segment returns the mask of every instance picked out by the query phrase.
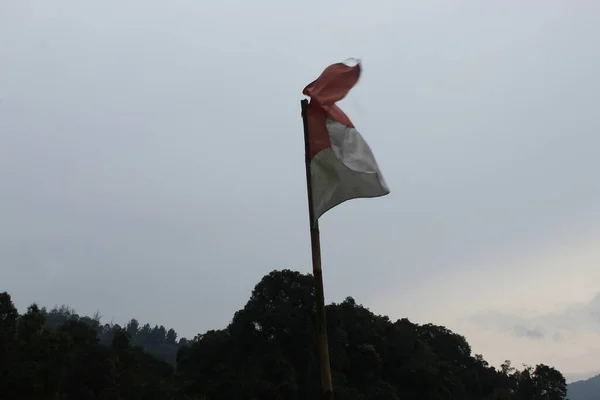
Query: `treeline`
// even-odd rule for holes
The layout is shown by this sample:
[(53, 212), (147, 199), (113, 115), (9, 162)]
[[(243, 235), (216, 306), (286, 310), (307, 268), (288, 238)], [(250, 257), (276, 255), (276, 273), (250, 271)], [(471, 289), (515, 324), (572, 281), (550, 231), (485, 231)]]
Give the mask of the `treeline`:
[(168, 330), (163, 326), (156, 325), (153, 327), (148, 323), (142, 326), (139, 323), (136, 319), (132, 319), (123, 327), (117, 324), (101, 324), (101, 317), (98, 312), (91, 318), (86, 316), (80, 317), (73, 308), (64, 305), (59, 307), (55, 307), (49, 310), (43, 307), (40, 311), (45, 320), (44, 327), (51, 328), (58, 328), (68, 321), (78, 321), (86, 325), (97, 332), (100, 344), (110, 345), (116, 333), (123, 329), (126, 331), (130, 339), (130, 344), (134, 347), (140, 347), (155, 357), (172, 364), (176, 364), (176, 357), (179, 347), (187, 344), (187, 338), (182, 338), (177, 342), (177, 332), (173, 329)]
[[(0, 294), (0, 399), (43, 399), (202, 400), (299, 400), (320, 398), (320, 377), (315, 349), (314, 314), (314, 290), (311, 276), (285, 270), (271, 272), (258, 283), (245, 307), (236, 313), (227, 328), (209, 331), (190, 340), (178, 340), (174, 330), (131, 321), (125, 326), (101, 324), (99, 317), (80, 317), (67, 307), (44, 310), (32, 305), (20, 316), (7, 293)], [(491, 366), (479, 355), (473, 355), (465, 338), (443, 327), (430, 324), (418, 325), (404, 319), (393, 321), (384, 316), (377, 316), (348, 297), (343, 303), (328, 305), (327, 310), (330, 352), (336, 400), (565, 400), (566, 384), (562, 373), (544, 364), (517, 370), (507, 361), (497, 369)]]

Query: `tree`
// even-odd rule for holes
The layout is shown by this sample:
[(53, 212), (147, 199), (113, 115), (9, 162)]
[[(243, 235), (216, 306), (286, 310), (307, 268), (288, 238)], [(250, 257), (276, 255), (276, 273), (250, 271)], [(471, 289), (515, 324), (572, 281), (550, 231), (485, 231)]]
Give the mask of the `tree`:
[(167, 332), (164, 326), (155, 326), (151, 332), (150, 337), (151, 335), (151, 342), (154, 344), (160, 344), (165, 342)]
[(131, 319), (126, 326), (127, 331), (132, 338), (135, 338), (138, 333), (139, 329), (139, 322), (135, 319)]
[(13, 341), (16, 333), (18, 313), (13, 303), (9, 294), (3, 291), (0, 295), (0, 351), (11, 342)]
[[(327, 306), (330, 352), (336, 399), (356, 399), (365, 400), (386, 399), (443, 400), (447, 399), (474, 400), (520, 400), (524, 395), (535, 396), (549, 391), (540, 387), (561, 387), (553, 377), (554, 384), (536, 384), (528, 388), (528, 382), (534, 382), (535, 375), (527, 370), (517, 371), (507, 362), (499, 371), (490, 366), (481, 355), (473, 355), (466, 339), (444, 327), (431, 324), (417, 325), (405, 319), (392, 322), (386, 317), (377, 316), (348, 297), (344, 302)], [(178, 378), (189, 383), (185, 390), (190, 395), (206, 394), (209, 398), (294, 399), (314, 398), (319, 391), (319, 371), (314, 355), (313, 304), (314, 289), (311, 276), (285, 270), (268, 274), (254, 289), (248, 302), (243, 309), (237, 312), (226, 330), (209, 332), (198, 336), (186, 347), (181, 349), (178, 356)]]
[(169, 329), (166, 335), (165, 343), (166, 342), (168, 344), (174, 345), (176, 344), (177, 334), (174, 329)]
[[(101, 324), (99, 318), (80, 317), (69, 306), (54, 307), (48, 312), (33, 303), (20, 318), (7, 293), (0, 293), (0, 376), (2, 399), (35, 399), (222, 400), (300, 400), (317, 398), (320, 392), (320, 378), (315, 346), (314, 311), (314, 283), (311, 276), (288, 270), (271, 272), (256, 285), (248, 301), (226, 328), (198, 334), (193, 340), (177, 339), (176, 332), (161, 325), (140, 324), (133, 318), (124, 328), (114, 323)], [(394, 321), (374, 313), (348, 296), (343, 302), (326, 306), (332, 373), (336, 400), (565, 400), (566, 386), (563, 375), (554, 368), (542, 364), (517, 370), (507, 361), (497, 369), (489, 365), (481, 354), (473, 355), (466, 338), (442, 326), (431, 324), (418, 325), (406, 319)]]
[(26, 341), (30, 341), (34, 335), (42, 330), (45, 321), (45, 317), (37, 305), (35, 303), (28, 307), (27, 312), (20, 319), (18, 325), (18, 331), (19, 339)]
[(565, 398), (567, 393), (567, 387), (565, 379), (561, 373), (555, 369), (543, 364), (537, 365), (533, 373), (533, 383), (536, 390), (536, 400), (561, 400)]
[(10, 367), (11, 350), (14, 350), (14, 345), (16, 337), (18, 312), (13, 303), (9, 294), (3, 291), (0, 295), (0, 372), (5, 370)]

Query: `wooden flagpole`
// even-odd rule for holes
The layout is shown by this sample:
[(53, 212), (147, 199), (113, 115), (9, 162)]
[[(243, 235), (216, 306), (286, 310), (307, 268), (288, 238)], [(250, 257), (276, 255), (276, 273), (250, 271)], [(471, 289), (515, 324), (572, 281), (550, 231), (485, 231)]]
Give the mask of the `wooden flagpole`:
[(324, 400), (333, 400), (333, 395), (332, 380), (329, 353), (326, 322), (324, 296), (324, 289), (321, 262), (320, 235), (319, 230), (318, 220), (314, 218), (314, 214), (311, 179), (310, 154), (310, 143), (308, 133), (308, 125), (307, 112), (308, 100), (305, 99), (301, 101), (302, 116), (304, 131), (306, 175), (310, 229), (313, 273), (316, 295), (316, 316), (317, 338), (317, 347), (320, 367), (323, 396)]

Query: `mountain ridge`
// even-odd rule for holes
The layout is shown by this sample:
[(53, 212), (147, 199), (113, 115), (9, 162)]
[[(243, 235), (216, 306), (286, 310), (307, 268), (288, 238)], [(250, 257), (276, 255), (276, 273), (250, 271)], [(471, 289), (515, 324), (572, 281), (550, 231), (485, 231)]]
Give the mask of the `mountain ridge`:
[(567, 385), (567, 395), (569, 400), (600, 400), (600, 374), (591, 377), (583, 380), (579, 380), (571, 383)]

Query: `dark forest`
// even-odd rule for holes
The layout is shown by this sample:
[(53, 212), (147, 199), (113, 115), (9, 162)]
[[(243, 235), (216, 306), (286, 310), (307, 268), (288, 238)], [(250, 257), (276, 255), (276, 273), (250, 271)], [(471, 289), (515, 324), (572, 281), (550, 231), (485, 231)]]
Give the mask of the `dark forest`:
[[(271, 272), (256, 285), (246, 305), (234, 315), (230, 324), (224, 329), (208, 331), (188, 340), (178, 338), (175, 330), (132, 320), (124, 326), (101, 323), (100, 316), (82, 317), (66, 306), (45, 309), (33, 304), (20, 316), (6, 291), (0, 295), (0, 398), (8, 400), (60, 399), (151, 400), (185, 399), (206, 400), (289, 400), (318, 399), (320, 395), (320, 378), (315, 347), (314, 322), (314, 290), (312, 276), (288, 270)], [(499, 367), (490, 366), (481, 355), (474, 354), (464, 337), (443, 327), (431, 324), (419, 325), (404, 319), (393, 321), (387, 317), (377, 315), (348, 297), (342, 303), (327, 305), (327, 320), (335, 400), (561, 400), (566, 398), (566, 384), (563, 375), (551, 366), (541, 365), (514, 368), (508, 360)]]

